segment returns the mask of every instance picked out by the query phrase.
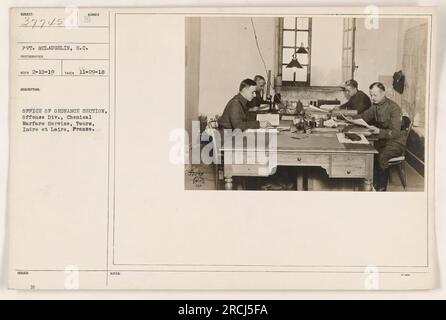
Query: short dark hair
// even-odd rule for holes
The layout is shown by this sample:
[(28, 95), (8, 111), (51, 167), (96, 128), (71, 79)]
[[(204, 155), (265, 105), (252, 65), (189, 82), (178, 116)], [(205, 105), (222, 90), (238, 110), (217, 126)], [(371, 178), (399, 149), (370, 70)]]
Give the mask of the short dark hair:
[(252, 86), (256, 86), (256, 82), (254, 80), (250, 79), (245, 79), (240, 83), (239, 90), (240, 91), (242, 91), (244, 88)]
[(265, 81), (265, 78), (261, 75), (255, 75), (254, 80), (254, 81), (258, 81), (256, 80), (260, 79)]
[(385, 86), (380, 82), (376, 82), (372, 83), (369, 87), (370, 90), (374, 88), (374, 87), (378, 87), (380, 90), (385, 91), (386, 91)]
[(345, 86), (354, 87), (352, 88), (358, 89), (358, 82), (356, 80), (352, 79), (350, 80), (349, 80), (345, 82)]

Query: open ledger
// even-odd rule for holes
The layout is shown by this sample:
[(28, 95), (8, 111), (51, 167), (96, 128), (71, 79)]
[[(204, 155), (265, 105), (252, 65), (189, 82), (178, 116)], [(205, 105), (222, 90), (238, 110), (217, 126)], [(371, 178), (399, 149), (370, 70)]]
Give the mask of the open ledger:
[[(10, 9), (10, 77), (9, 286), (14, 289), (189, 289), (280, 290), (300, 289), (357, 290), (404, 290), (427, 289), (436, 287), (436, 264), (433, 203), (435, 108), (435, 9), (426, 7), (212, 8), (27, 8)], [(318, 128), (330, 118), (331, 110), (311, 115), (312, 107), (335, 99), (345, 104), (352, 97), (361, 90), (377, 111), (378, 139), (359, 144), (338, 142), (336, 129)], [(276, 115), (260, 115), (265, 119), (280, 118), (280, 125), (293, 130), (255, 130), (256, 113), (246, 111), (254, 100), (254, 92), (267, 87), (271, 89)], [(286, 107), (302, 103), (306, 114), (288, 115)], [(341, 85), (352, 78), (358, 84), (344, 90)], [(410, 126), (399, 128), (404, 115), (410, 120)], [(406, 81), (392, 76), (401, 69)]]

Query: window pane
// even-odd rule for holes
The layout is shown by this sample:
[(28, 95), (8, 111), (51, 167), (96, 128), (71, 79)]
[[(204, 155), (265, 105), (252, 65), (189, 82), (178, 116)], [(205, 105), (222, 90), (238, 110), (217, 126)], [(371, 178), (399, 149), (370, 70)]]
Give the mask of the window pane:
[(347, 79), (344, 81), (350, 80), (352, 75), (351, 72), (351, 67), (346, 67), (342, 70), (344, 70), (344, 79)]
[(352, 57), (352, 50), (348, 50), (347, 53), (347, 65), (350, 65), (351, 67)]
[(303, 41), (303, 43), (304, 47), (308, 47), (308, 32), (297, 32), (297, 46), (300, 46)]
[(309, 18), (297, 18), (297, 29), (303, 29), (308, 30), (309, 26)]
[(284, 31), (283, 34), (283, 46), (295, 46), (295, 32), (293, 31)]
[(282, 80), (285, 81), (294, 81), (294, 73), (296, 76), (295, 81), (301, 81), (306, 82), (307, 78), (307, 67), (305, 66), (301, 69), (296, 69), (286, 68), (286, 66), (282, 66)]
[(289, 68), (286, 68), (286, 66), (283, 66), (282, 69), (282, 80), (285, 81), (293, 81), (293, 70)]
[(297, 54), (297, 58), (300, 64), (308, 64), (308, 54)]
[(344, 50), (342, 54), (342, 63), (344, 66), (348, 65), (348, 51), (350, 50)]
[[(291, 61), (293, 53), (294, 53), (294, 49), (283, 48), (282, 64), (287, 64)], [(308, 64), (309, 59), (308, 58), (308, 54), (297, 54), (296, 56), (300, 64)]]
[(283, 52), (282, 58), (282, 62), (283, 64), (287, 64), (291, 61), (292, 57), (292, 56), (295, 51), (294, 49), (284, 48), (282, 52)]
[(352, 29), (353, 25), (353, 18), (348, 18), (348, 28), (351, 29)]
[(304, 81), (304, 83), (307, 79), (307, 67), (305, 66), (301, 69), (297, 69), (296, 72), (296, 81)]
[(284, 29), (295, 29), (295, 17), (285, 17), (284, 19), (283, 17), (284, 25)]

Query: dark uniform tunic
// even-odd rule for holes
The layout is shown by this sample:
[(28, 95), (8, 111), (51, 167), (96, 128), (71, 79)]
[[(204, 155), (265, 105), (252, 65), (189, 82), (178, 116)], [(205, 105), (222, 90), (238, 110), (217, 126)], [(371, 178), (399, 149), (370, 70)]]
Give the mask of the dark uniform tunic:
[(239, 93), (232, 98), (227, 104), (221, 117), (218, 119), (219, 127), (223, 129), (239, 129), (243, 130), (250, 129), (257, 129), (261, 127), (259, 121), (252, 121), (248, 120), (248, 101)]
[(377, 161), (380, 169), (387, 169), (389, 159), (403, 155), (405, 148), (407, 137), (407, 132), (401, 128), (402, 122), (402, 112), (400, 107), (393, 101), (387, 98), (385, 98), (380, 104), (374, 104), (364, 112), (355, 118), (363, 118), (366, 122), (379, 128), (380, 130), (378, 137), (379, 140), (375, 143), (375, 147), (379, 153)]
[(356, 94), (351, 97), (350, 98), (346, 103), (340, 106), (340, 109), (357, 110), (359, 115), (360, 114), (364, 112), (368, 109), (369, 109), (371, 105), (371, 101), (369, 97), (362, 91), (358, 90)]
[(268, 103), (264, 100), (263, 101), (262, 92), (260, 91), (256, 91), (256, 95), (255, 96), (252, 100), (247, 103), (248, 108), (258, 107), (262, 104)]

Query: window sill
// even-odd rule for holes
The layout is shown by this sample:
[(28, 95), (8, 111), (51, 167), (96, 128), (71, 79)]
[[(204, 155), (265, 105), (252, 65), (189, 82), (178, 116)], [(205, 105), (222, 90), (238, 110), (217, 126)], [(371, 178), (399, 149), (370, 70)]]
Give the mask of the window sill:
[(292, 86), (286, 85), (281, 87), (282, 91), (291, 91), (297, 89), (304, 89), (310, 91), (343, 91), (343, 88), (339, 86), (316, 86), (296, 85)]

